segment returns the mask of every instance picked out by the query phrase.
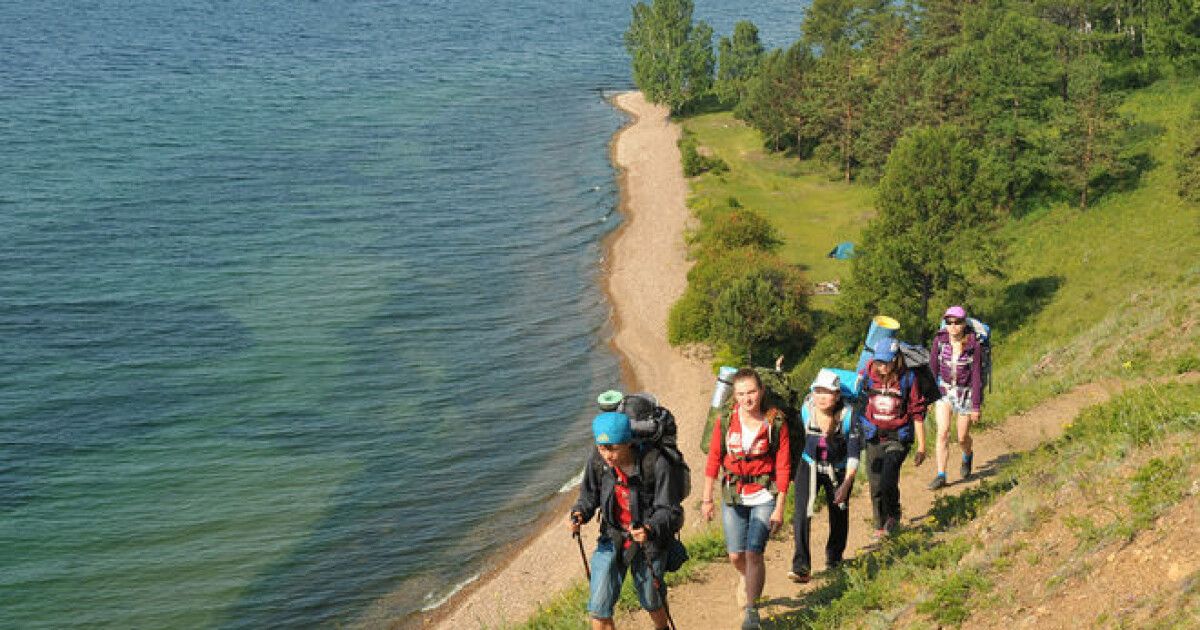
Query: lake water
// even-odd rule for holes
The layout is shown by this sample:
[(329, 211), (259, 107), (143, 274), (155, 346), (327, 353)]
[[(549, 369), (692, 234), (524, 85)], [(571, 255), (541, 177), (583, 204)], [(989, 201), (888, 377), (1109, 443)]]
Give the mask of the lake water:
[[(619, 385), (617, 360), (607, 347), (609, 307), (599, 289), (600, 241), (616, 226), (618, 194), (607, 145), (623, 121), (602, 94), (631, 87), (622, 36), (630, 18), (628, 3), (529, 0), (260, 2), (49, 1), (0, 4), (0, 341), (0, 627), (272, 628), (347, 625), (385, 596), (398, 618), (436, 603), (530, 525), (581, 465), (595, 393)], [(772, 46), (796, 38), (804, 2), (698, 1), (697, 14), (726, 36), (737, 19), (752, 19)]]

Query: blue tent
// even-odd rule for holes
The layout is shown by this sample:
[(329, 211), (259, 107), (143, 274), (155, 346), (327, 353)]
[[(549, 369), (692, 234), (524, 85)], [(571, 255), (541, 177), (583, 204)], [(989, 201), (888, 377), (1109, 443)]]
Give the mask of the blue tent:
[(854, 256), (854, 244), (851, 242), (841, 242), (827, 254), (827, 257), (842, 260), (849, 259)]

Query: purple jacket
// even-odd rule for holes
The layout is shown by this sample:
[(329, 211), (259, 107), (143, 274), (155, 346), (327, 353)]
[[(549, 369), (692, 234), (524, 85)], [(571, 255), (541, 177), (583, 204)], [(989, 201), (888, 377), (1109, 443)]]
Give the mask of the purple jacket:
[(943, 397), (952, 393), (960, 398), (969, 394), (970, 407), (973, 412), (979, 412), (983, 397), (980, 354), (981, 350), (974, 332), (968, 331), (964, 339), (962, 351), (957, 360), (953, 360), (953, 349), (947, 330), (943, 329), (936, 333), (931, 344), (930, 359), (930, 366), (938, 381), (939, 389)]

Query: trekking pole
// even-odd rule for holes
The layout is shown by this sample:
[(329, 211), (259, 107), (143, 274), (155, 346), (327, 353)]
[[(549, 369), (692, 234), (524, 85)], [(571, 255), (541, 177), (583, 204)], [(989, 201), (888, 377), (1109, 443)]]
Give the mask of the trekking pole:
[(641, 547), (640, 554), (651, 574), (656, 589), (661, 593), (663, 604), (663, 609), (667, 616), (668, 626), (669, 630), (677, 630), (670, 612), (664, 578), (655, 568), (653, 561), (645, 547)]
[(590, 570), (579, 532), (574, 532), (572, 536), (576, 539), (583, 564), (588, 581), (590, 582)]
[[(579, 530), (572, 532), (572, 536), (577, 542), (580, 554), (584, 567), (586, 577), (590, 583), (590, 569)], [(577, 518), (575, 514), (572, 514), (572, 520), (577, 524), (582, 524), (582, 518)]]

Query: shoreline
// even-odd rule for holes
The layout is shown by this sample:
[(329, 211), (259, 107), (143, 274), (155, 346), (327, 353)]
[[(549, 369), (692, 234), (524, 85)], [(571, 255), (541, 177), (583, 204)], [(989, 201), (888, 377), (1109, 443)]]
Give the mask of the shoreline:
[[(667, 343), (667, 316), (671, 306), (684, 291), (689, 263), (683, 236), (692, 218), (686, 203), (687, 189), (678, 148), (679, 127), (670, 121), (666, 108), (649, 105), (640, 92), (621, 92), (608, 101), (630, 118), (609, 141), (610, 160), (618, 172), (620, 226), (603, 240), (600, 285), (611, 305), (611, 337), (607, 340), (618, 360), (621, 382), (628, 391), (649, 391), (676, 415), (681, 446), (693, 469), (693, 485), (702, 482), (701, 456), (697, 445), (703, 426), (713, 376), (707, 363), (687, 358)], [(483, 569), (479, 577), (465, 585), (435, 609), (410, 619), (390, 620), (381, 627), (494, 628), (524, 621), (543, 605), (571, 585), (584, 582), (578, 548), (563, 523), (576, 494), (570, 490), (551, 500), (552, 506), (532, 529), (534, 533), (505, 547), (499, 563)], [(588, 554), (597, 533), (595, 520), (583, 528), (582, 535)], [(385, 601), (363, 619), (387, 619)], [(696, 505), (686, 505), (689, 523), (698, 523)]]

